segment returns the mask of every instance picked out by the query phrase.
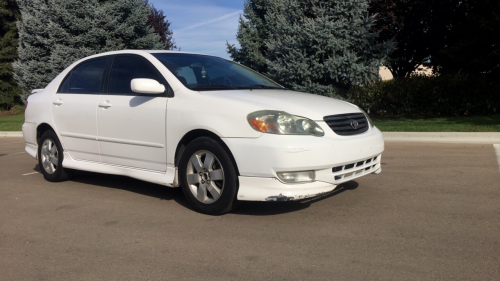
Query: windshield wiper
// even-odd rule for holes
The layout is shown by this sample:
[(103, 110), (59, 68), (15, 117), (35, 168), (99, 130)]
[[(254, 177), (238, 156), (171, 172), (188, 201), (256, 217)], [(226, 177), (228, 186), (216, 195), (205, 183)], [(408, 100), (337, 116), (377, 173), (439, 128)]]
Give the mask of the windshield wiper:
[(209, 90), (226, 89), (236, 89), (235, 87), (231, 86), (216, 84), (212, 84), (214, 85), (203, 85), (191, 88), (191, 90)]
[(238, 89), (273, 89), (288, 90), (287, 88), (281, 87), (276, 87), (263, 85), (257, 84), (256, 85), (252, 85), (246, 86), (238, 87)]

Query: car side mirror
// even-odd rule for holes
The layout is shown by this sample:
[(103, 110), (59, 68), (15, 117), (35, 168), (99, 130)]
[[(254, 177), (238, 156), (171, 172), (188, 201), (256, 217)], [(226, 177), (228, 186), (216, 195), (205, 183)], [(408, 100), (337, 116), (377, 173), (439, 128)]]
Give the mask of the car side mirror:
[(155, 95), (164, 93), (166, 89), (164, 85), (161, 84), (157, 81), (153, 79), (140, 78), (136, 78), (131, 80), (131, 88), (133, 92), (143, 94), (150, 94)]

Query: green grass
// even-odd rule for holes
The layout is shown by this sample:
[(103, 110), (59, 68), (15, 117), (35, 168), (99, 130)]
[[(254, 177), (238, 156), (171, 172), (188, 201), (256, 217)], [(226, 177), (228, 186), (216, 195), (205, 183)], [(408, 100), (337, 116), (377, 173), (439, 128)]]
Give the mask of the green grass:
[(500, 132), (500, 115), (495, 116), (462, 117), (435, 118), (423, 119), (374, 119), (374, 123), (381, 131), (390, 132)]
[(22, 127), (22, 125), (24, 122), (24, 114), (19, 114), (21, 115), (17, 115), (2, 117), (0, 117), (0, 131), (21, 131)]
[[(374, 123), (381, 131), (390, 132), (500, 132), (500, 115), (495, 116), (465, 117), (432, 118), (426, 119), (374, 119)], [(0, 117), (0, 131), (21, 131), (22, 125), (24, 122), (24, 114), (4, 117)]]

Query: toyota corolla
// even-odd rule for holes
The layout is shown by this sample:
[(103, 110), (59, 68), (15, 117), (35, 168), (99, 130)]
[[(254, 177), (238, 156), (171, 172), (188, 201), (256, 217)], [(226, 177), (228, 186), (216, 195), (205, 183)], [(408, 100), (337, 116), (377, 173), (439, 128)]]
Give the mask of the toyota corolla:
[(27, 152), (38, 161), (45, 179), (52, 182), (67, 180), (73, 169), (126, 176), (170, 187), (180, 187), (191, 206), (199, 212), (214, 215), (230, 212), (237, 201), (280, 201), (299, 200), (333, 191), (339, 184), (366, 175), (381, 172), (381, 155), (384, 149), (383, 137), (365, 112), (355, 105), (331, 98), (289, 90), (262, 75), (234, 62), (213, 56), (167, 51), (115, 51), (91, 56), (73, 63), (44, 88), (29, 97), (23, 131)]

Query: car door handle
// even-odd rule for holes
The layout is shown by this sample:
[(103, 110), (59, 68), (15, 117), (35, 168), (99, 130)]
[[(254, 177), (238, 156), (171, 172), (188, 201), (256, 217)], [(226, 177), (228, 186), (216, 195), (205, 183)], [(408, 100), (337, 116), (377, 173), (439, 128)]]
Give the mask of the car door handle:
[(108, 108), (112, 106), (110, 103), (99, 103), (98, 106), (102, 108)]
[(54, 105), (59, 106), (63, 104), (63, 100), (62, 102), (59, 98), (58, 100), (54, 101), (53, 102)]

